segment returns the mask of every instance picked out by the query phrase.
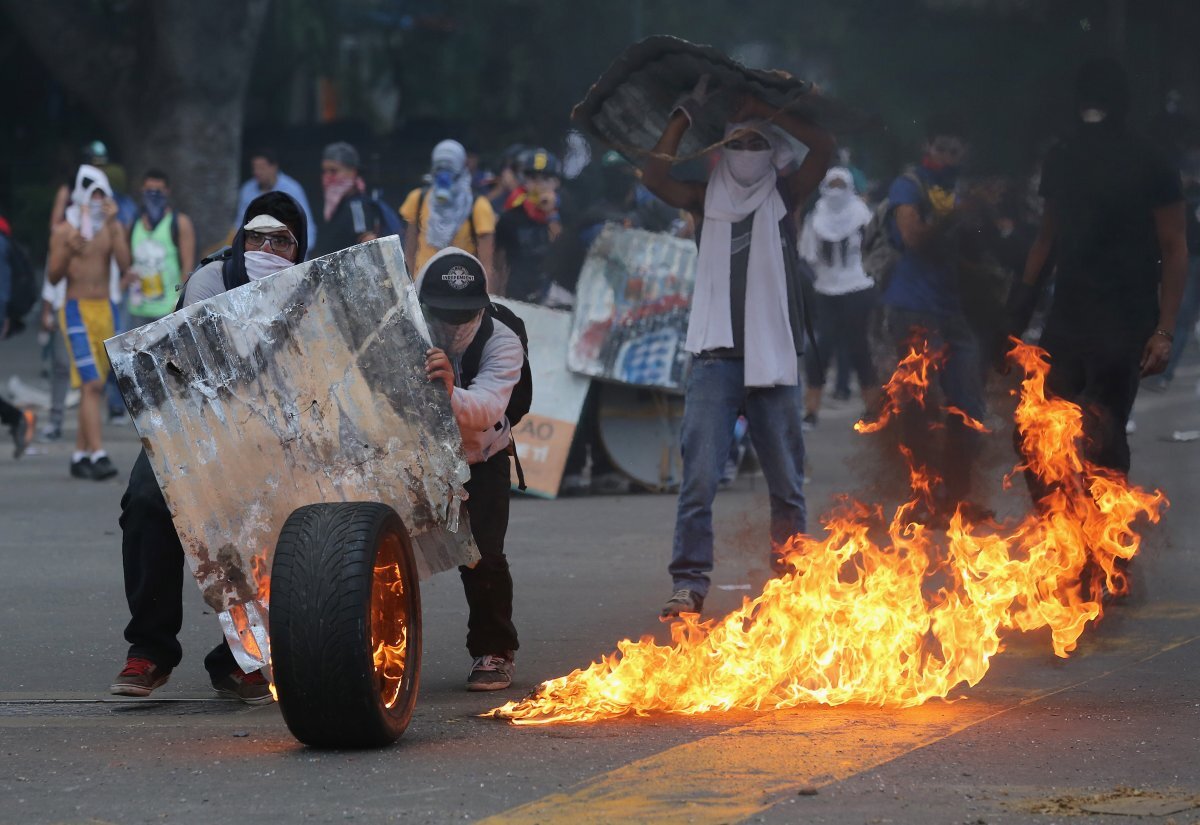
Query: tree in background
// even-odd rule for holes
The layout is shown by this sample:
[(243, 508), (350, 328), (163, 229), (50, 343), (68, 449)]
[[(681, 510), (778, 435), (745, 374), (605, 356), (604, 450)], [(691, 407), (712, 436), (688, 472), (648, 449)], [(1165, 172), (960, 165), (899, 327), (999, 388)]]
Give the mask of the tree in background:
[(252, 60), (269, 0), (54, 0), (50, 1), (0, 0), (8, 16), (59, 82), (81, 102), (113, 138), (119, 157), (127, 163), (131, 184), (149, 166), (168, 170), (182, 210), (193, 216), (200, 249), (209, 249), (226, 234), (235, 207), (245, 99)]

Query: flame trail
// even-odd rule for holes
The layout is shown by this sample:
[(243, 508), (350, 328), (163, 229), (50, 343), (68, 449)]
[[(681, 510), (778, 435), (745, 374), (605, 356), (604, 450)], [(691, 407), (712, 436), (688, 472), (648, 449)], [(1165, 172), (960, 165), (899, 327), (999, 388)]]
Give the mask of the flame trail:
[[(1045, 396), (1045, 351), (1017, 342), (1009, 356), (1025, 370), (1015, 417), (1027, 468), (1049, 487), (1032, 512), (1012, 528), (970, 523), (960, 509), (936, 544), (930, 530), (909, 518), (921, 497), (928, 495), (930, 478), (909, 459), (913, 497), (885, 521), (882, 509), (847, 499), (824, 520), (825, 537), (794, 536), (785, 554), (792, 571), (768, 582), (761, 594), (721, 620), (703, 620), (687, 614), (671, 627), (672, 644), (660, 646), (649, 637), (618, 642), (617, 651), (571, 674), (544, 683), (528, 697), (488, 713), (521, 725), (589, 721), (655, 712), (694, 714), (741, 708), (757, 710), (852, 702), (906, 708), (947, 694), (959, 684), (975, 685), (986, 675), (991, 657), (1002, 649), (1001, 632), (1049, 629), (1055, 655), (1066, 658), (1087, 624), (1102, 614), (1102, 589), (1121, 594), (1128, 586), (1117, 560), (1133, 558), (1141, 540), (1131, 527), (1139, 517), (1156, 523), (1167, 501), (1160, 491), (1147, 493), (1116, 474), (1091, 464), (1081, 455), (1082, 419), (1078, 406)], [(885, 387), (886, 403), (876, 422), (855, 425), (861, 433), (881, 429), (907, 402), (924, 405), (930, 374), (942, 355), (914, 346)], [(877, 544), (871, 536), (885, 529), (888, 543)]]

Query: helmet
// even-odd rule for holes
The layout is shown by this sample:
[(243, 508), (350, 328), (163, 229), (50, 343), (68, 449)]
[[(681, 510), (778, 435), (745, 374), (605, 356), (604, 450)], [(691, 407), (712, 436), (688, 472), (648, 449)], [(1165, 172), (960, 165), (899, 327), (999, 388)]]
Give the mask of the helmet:
[(102, 166), (108, 163), (108, 150), (106, 144), (98, 140), (94, 140), (84, 145), (81, 152), (83, 162), (91, 165)]

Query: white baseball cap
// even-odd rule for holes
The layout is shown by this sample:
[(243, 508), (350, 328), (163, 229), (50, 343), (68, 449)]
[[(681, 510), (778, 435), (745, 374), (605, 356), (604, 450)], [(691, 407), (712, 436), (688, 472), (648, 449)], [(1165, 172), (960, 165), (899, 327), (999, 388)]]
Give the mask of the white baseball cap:
[(281, 231), (290, 231), (286, 225), (276, 218), (268, 214), (259, 214), (252, 218), (248, 223), (244, 225), (243, 229), (249, 231), (255, 231), (266, 234)]

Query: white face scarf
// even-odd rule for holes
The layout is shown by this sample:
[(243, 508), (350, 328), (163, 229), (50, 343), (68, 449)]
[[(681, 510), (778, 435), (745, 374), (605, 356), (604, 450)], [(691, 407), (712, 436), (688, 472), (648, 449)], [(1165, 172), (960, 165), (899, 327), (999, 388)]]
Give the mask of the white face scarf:
[(252, 281), (260, 280), (294, 265), (292, 261), (277, 255), (261, 251), (246, 251), (244, 255), (247, 277)]
[[(813, 209), (811, 225), (817, 239), (832, 242), (840, 242), (867, 225), (872, 217), (869, 207), (855, 194), (852, 172), (843, 167), (832, 167), (826, 174), (820, 186), (820, 197)], [(842, 187), (831, 186), (834, 181), (841, 181)]]
[(787, 215), (787, 208), (777, 189), (778, 170), (788, 168), (794, 156), (785, 136), (770, 123), (754, 122), (727, 125), (726, 137), (747, 130), (759, 132), (770, 144), (771, 151), (724, 150), (707, 184), (696, 278), (686, 348), (691, 354), (734, 346), (730, 298), (732, 226), (753, 214), (746, 288), (743, 352), (744, 356), (744, 384), (748, 387), (793, 386), (798, 384), (798, 361), (789, 312), (787, 273), (784, 263), (780, 223)]
[(769, 174), (773, 174), (772, 161), (772, 152), (768, 150), (741, 150), (723, 149), (723, 159), (727, 164), (732, 177), (739, 185), (748, 187), (753, 185)]
[(112, 197), (112, 189), (107, 177), (103, 171), (93, 166), (85, 164), (79, 167), (65, 217), (69, 224), (80, 231), (85, 240), (91, 240), (104, 223), (102, 202), (93, 202), (93, 194), (100, 191), (106, 197)]
[(430, 332), (431, 340), (434, 346), (443, 350), (453, 361), (461, 358), (478, 332), (483, 318), (483, 310), (479, 311), (472, 320), (464, 324), (451, 324), (436, 317), (426, 310), (424, 314)]

